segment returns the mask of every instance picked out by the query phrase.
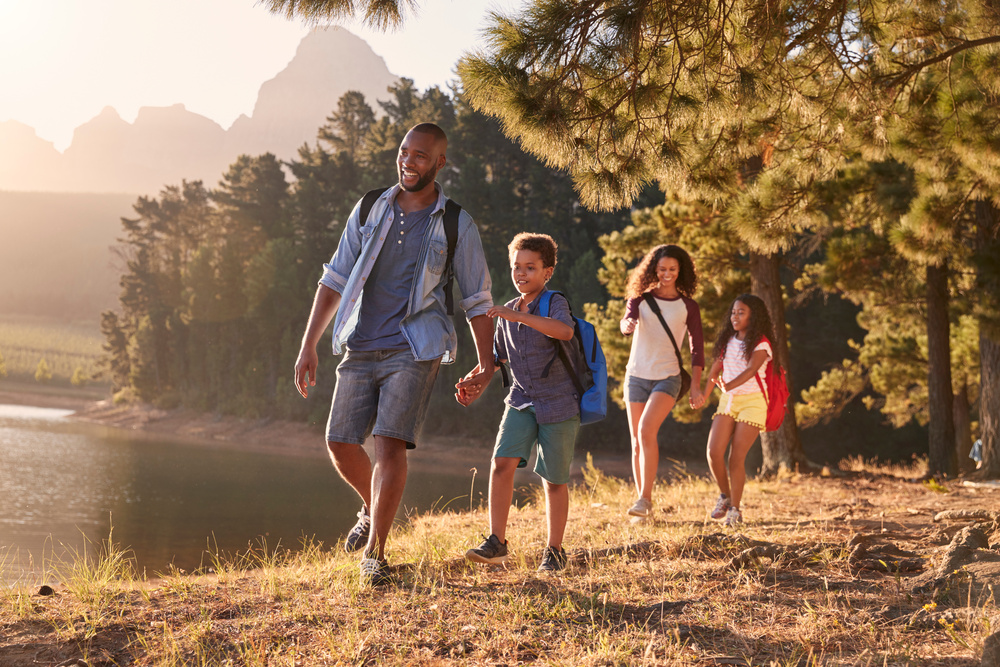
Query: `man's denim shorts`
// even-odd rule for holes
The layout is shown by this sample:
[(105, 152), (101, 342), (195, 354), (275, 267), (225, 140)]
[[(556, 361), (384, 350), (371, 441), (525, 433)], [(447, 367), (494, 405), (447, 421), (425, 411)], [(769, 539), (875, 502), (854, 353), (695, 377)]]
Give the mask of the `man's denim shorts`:
[(537, 424), (534, 407), (517, 410), (506, 404), (504, 413), (498, 432), (493, 457), (521, 458), (517, 468), (525, 467), (537, 441), (538, 451), (534, 472), (551, 484), (564, 484), (569, 482), (576, 437), (580, 427), (580, 419), (578, 415), (564, 421), (548, 424)]
[(633, 403), (646, 403), (653, 392), (662, 392), (676, 399), (680, 391), (682, 377), (678, 374), (664, 379), (656, 380), (649, 380), (628, 375), (626, 377), (624, 397), (626, 402)]
[(327, 441), (362, 445), (370, 434), (404, 440), (408, 449), (413, 449), (426, 414), (432, 389), (440, 366), (440, 359), (425, 362), (415, 361), (411, 350), (363, 351), (352, 351), (348, 349), (337, 369), (337, 377), (326, 431)]

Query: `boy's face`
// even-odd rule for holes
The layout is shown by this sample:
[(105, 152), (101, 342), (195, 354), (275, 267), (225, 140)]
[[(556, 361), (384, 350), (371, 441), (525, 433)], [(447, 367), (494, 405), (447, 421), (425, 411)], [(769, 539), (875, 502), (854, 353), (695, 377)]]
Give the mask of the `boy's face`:
[(520, 249), (511, 255), (511, 276), (515, 287), (521, 295), (527, 295), (534, 294), (541, 291), (554, 271), (554, 267), (545, 267), (540, 253), (530, 250)]

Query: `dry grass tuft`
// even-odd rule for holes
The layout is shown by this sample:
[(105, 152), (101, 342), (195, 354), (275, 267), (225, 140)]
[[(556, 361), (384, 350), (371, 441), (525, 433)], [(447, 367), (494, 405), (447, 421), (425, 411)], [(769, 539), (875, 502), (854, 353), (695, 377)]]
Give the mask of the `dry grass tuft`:
[[(66, 569), (54, 596), (40, 596), (22, 587), (0, 592), (0, 665), (57, 664), (80, 658), (90, 665), (516, 665), (534, 662), (569, 665), (978, 665), (984, 640), (1000, 622), (993, 599), (974, 596), (960, 578), (917, 594), (916, 579), (927, 576), (940, 553), (963, 524), (934, 523), (941, 510), (996, 506), (999, 492), (949, 486), (943, 494), (874, 469), (832, 480), (792, 474), (780, 480), (749, 483), (743, 505), (747, 523), (739, 532), (726, 531), (705, 517), (717, 494), (711, 483), (682, 471), (655, 491), (656, 509), (653, 519), (635, 523), (623, 514), (634, 493), (629, 483), (603, 474), (589, 462), (584, 484), (573, 488), (566, 547), (571, 556), (568, 572), (547, 577), (535, 572), (545, 539), (544, 498), (537, 494), (512, 511), (508, 535), (514, 554), (506, 567), (472, 566), (461, 555), (478, 542), (487, 522), (485, 507), (471, 512), (447, 509), (412, 518), (393, 533), (389, 554), (399, 580), (396, 586), (373, 590), (359, 587), (356, 559), (335, 546), (307, 543), (295, 553), (260, 545), (241, 555), (215, 558), (212, 575), (136, 579), (125, 552), (110, 540), (99, 552)], [(866, 561), (892, 563), (913, 560), (919, 570), (865, 568)]]

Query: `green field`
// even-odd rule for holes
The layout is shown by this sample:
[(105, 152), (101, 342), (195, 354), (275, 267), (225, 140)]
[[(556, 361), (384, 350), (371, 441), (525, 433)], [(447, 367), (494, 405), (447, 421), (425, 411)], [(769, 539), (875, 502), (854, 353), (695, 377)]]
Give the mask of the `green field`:
[(52, 375), (51, 384), (69, 385), (76, 369), (80, 368), (87, 378), (87, 385), (106, 384), (104, 380), (96, 381), (89, 379), (98, 371), (98, 361), (103, 353), (102, 346), (103, 339), (96, 323), (66, 323), (36, 318), (9, 316), (0, 318), (0, 350), (9, 380), (33, 381), (41, 359), (45, 360)]

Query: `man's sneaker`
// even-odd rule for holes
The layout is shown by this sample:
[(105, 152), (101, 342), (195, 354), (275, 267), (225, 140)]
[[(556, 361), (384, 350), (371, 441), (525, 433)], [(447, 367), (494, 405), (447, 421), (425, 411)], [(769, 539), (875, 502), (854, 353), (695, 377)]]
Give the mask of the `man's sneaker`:
[(724, 522), (724, 526), (729, 527), (735, 527), (743, 522), (743, 518), (740, 509), (734, 507), (730, 507), (725, 516)]
[(724, 494), (721, 493), (716, 504), (710, 515), (712, 519), (723, 519), (731, 507), (731, 503), (728, 497)]
[(347, 535), (344, 546), (345, 551), (349, 553), (357, 551), (366, 546), (369, 539), (371, 527), (371, 520), (367, 507), (363, 507), (358, 513), (358, 521)]
[(507, 541), (501, 543), (495, 534), (490, 534), (478, 547), (470, 549), (465, 554), (467, 559), (474, 562), (489, 564), (500, 564), (505, 562), (508, 557)]
[(627, 510), (627, 514), (636, 517), (647, 517), (651, 515), (653, 506), (651, 500), (641, 497), (635, 501), (633, 506)]
[(544, 550), (542, 561), (538, 568), (538, 572), (556, 572), (565, 569), (567, 564), (567, 555), (563, 549), (550, 546)]
[(360, 567), (360, 580), (362, 586), (380, 586), (392, 583), (393, 579), (386, 559), (380, 560), (374, 558), (366, 557), (361, 560)]

